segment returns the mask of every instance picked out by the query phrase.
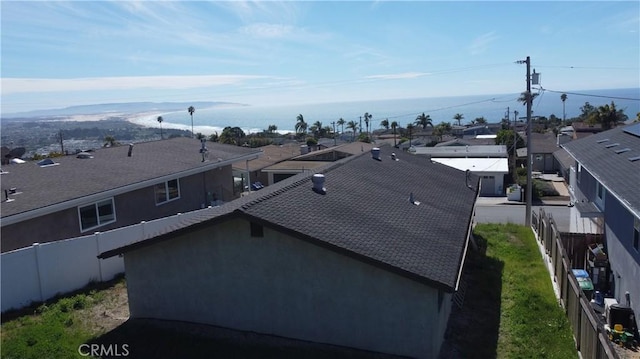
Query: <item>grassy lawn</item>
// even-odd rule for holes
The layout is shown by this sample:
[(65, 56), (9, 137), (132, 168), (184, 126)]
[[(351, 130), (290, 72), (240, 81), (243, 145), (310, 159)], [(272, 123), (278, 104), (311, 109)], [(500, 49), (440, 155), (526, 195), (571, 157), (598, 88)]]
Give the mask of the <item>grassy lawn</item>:
[[(80, 344), (87, 343), (104, 344), (127, 344), (130, 357), (177, 358), (207, 358), (213, 356), (223, 358), (272, 358), (293, 357), (316, 358), (388, 358), (388, 356), (348, 349), (317, 345), (212, 327), (193, 326), (183, 323), (134, 320), (125, 321), (128, 315), (125, 281), (121, 279), (15, 313), (2, 315), (1, 358), (81, 358), (77, 351)], [(567, 319), (555, 299), (548, 274), (542, 261), (531, 230), (517, 225), (481, 225), (477, 226), (474, 234), (480, 247), (479, 251), (470, 250), (465, 270), (466, 293), (463, 309), (454, 306), (441, 358), (578, 358)]]
[(456, 354), (465, 358), (578, 358), (568, 321), (554, 295), (548, 272), (544, 266), (534, 237), (530, 229), (519, 225), (479, 224), (473, 233), (481, 249), (480, 253), (471, 251), (467, 265), (465, 279), (468, 285), (463, 309), (455, 308), (448, 334), (449, 345), (456, 348)]
[(113, 329), (122, 323), (128, 316), (128, 308), (123, 314), (123, 301), (126, 309), (126, 289), (124, 279), (118, 279), (111, 282), (90, 286), (83, 290), (65, 297), (53, 299), (36, 307), (27, 308), (19, 311), (3, 314), (1, 330), (1, 357), (5, 359), (14, 358), (18, 359), (43, 358), (67, 358), (82, 357), (77, 353), (80, 345)]

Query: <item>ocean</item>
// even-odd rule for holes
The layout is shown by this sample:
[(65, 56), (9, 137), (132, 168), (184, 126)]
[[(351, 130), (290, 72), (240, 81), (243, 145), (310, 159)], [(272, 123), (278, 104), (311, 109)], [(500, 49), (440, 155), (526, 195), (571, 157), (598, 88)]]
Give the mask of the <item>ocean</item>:
[[(434, 125), (443, 122), (456, 122), (453, 118), (458, 112), (465, 117), (461, 122), (465, 124), (479, 117), (484, 117), (490, 123), (499, 122), (509, 110), (510, 119), (514, 119), (514, 110), (518, 112), (518, 117), (526, 117), (526, 106), (517, 101), (521, 93), (450, 97), (398, 99), (379, 101), (366, 101), (308, 104), (280, 106), (250, 106), (234, 105), (204, 109), (196, 109), (193, 115), (194, 131), (208, 135), (216, 132), (220, 133), (225, 126), (240, 127), (247, 133), (260, 132), (275, 124), (279, 133), (293, 132), (297, 116), (301, 113), (309, 126), (319, 120), (323, 126), (332, 126), (332, 122), (342, 118), (347, 122), (355, 120), (358, 124), (365, 111), (372, 115), (371, 128), (378, 129), (382, 120), (395, 121), (402, 127), (414, 122), (416, 117), (423, 113), (430, 116)], [(640, 87), (629, 89), (614, 89), (575, 91), (566, 92), (565, 110), (567, 119), (578, 116), (581, 112), (580, 108), (587, 102), (596, 107), (614, 102), (630, 119), (635, 119), (640, 109)], [(164, 120), (162, 127), (169, 128), (191, 129), (191, 118), (186, 110), (178, 112), (146, 114), (130, 119), (136, 123), (150, 127), (158, 127), (157, 117), (161, 115)], [(532, 115), (548, 117), (553, 114), (558, 118), (563, 118), (563, 105), (560, 97), (562, 93), (543, 91), (533, 100)]]

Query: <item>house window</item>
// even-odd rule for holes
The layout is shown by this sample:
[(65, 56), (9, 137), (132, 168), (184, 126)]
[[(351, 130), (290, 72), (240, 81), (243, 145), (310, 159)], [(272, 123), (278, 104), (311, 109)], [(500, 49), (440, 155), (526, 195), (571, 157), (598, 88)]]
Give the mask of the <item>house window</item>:
[(257, 223), (253, 222), (251, 222), (250, 225), (251, 237), (264, 237), (264, 230), (263, 226)]
[(596, 198), (595, 203), (601, 208), (599, 209), (604, 209), (605, 195), (606, 190), (605, 189), (599, 182), (596, 182)]
[(115, 210), (113, 198), (93, 203), (89, 205), (78, 207), (81, 231), (84, 232), (116, 221), (115, 214)]
[(160, 183), (155, 185), (156, 204), (161, 204), (180, 198), (179, 184), (178, 179), (174, 179), (166, 182)]
[(634, 218), (634, 224), (633, 243), (633, 247), (637, 252), (640, 251), (640, 219), (636, 218)]

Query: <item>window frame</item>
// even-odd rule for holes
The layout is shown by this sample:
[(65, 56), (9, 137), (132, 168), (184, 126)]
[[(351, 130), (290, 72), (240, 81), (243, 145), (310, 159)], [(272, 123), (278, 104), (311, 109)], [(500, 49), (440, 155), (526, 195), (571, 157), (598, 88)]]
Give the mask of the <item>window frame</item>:
[[(79, 224), (81, 234), (103, 226), (113, 223), (117, 221), (115, 205), (115, 202), (113, 197), (104, 199), (83, 205), (77, 207)], [(84, 209), (92, 207), (93, 205), (93, 213), (96, 224), (92, 226), (84, 228), (83, 224), (83, 217), (82, 213)], [(107, 202), (111, 209), (110, 215), (105, 216), (100, 216), (100, 210)], [(100, 218), (104, 217), (104, 219)]]
[[(179, 199), (181, 198), (180, 183), (179, 178), (175, 178), (177, 179), (168, 180), (154, 185), (154, 198), (156, 206), (162, 205)], [(158, 201), (159, 197), (159, 191), (158, 187), (164, 185), (164, 193), (165, 199), (162, 201)], [(172, 190), (168, 183), (175, 181), (176, 185), (175, 190)], [(171, 193), (176, 193), (175, 197), (171, 197)]]

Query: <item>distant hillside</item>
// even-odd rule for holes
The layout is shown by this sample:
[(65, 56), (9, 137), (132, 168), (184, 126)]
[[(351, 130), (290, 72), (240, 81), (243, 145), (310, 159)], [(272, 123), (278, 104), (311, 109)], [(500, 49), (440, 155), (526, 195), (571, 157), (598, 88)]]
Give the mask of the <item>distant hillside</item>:
[(169, 112), (182, 110), (187, 111), (188, 106), (193, 106), (196, 110), (226, 105), (247, 106), (243, 104), (226, 102), (162, 102), (158, 103), (150, 102), (133, 102), (129, 103), (116, 103), (85, 105), (73, 106), (60, 109), (37, 110), (17, 113), (6, 114), (2, 114), (2, 119), (27, 119), (32, 120), (35, 118), (64, 116), (79, 115), (87, 115), (107, 113), (111, 112), (120, 113), (134, 113), (156, 111)]

